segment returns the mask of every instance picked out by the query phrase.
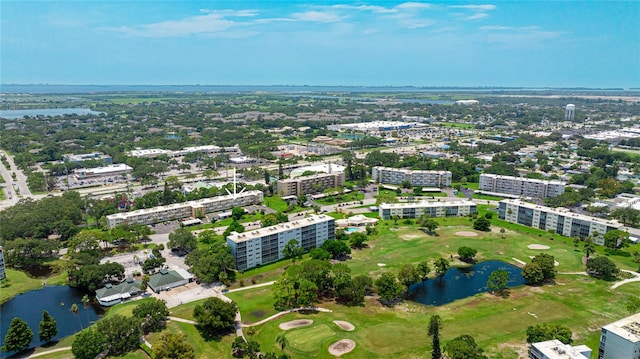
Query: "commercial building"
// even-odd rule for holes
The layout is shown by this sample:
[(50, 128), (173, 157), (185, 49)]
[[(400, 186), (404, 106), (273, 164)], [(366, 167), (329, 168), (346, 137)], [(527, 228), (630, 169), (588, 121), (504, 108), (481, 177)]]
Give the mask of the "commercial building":
[(84, 179), (101, 177), (116, 176), (131, 173), (132, 167), (125, 164), (117, 164), (108, 166), (93, 168), (86, 168), (78, 169), (74, 170), (74, 174), (76, 178), (80, 180)]
[(467, 216), (471, 214), (477, 213), (477, 205), (473, 202), (465, 200), (458, 200), (454, 201), (427, 201), (403, 203), (384, 203), (379, 205), (379, 215), (382, 219), (386, 220), (390, 219), (394, 216), (398, 216), (398, 218), (417, 218), (426, 215), (430, 217), (463, 216)]
[(298, 196), (304, 194), (313, 194), (322, 192), (326, 189), (344, 186), (345, 180), (345, 176), (344, 172), (336, 172), (332, 173), (322, 173), (309, 176), (303, 176), (282, 180), (278, 180), (277, 185), (277, 193), (281, 196)]
[(85, 161), (92, 160), (97, 160), (102, 162), (106, 165), (112, 164), (112, 157), (101, 152), (95, 152), (91, 153), (75, 155), (73, 154), (68, 154), (63, 156), (63, 161), (68, 162), (74, 163), (81, 164)]
[(239, 146), (221, 147), (213, 145), (207, 145), (203, 146), (198, 146), (186, 147), (180, 150), (173, 151), (161, 149), (138, 149), (127, 152), (127, 155), (133, 157), (149, 157), (147, 158), (156, 157), (162, 155), (166, 155), (170, 157), (176, 157), (183, 156), (188, 153), (199, 152), (209, 156), (223, 153), (228, 154), (237, 154), (241, 153)]
[(189, 282), (193, 280), (194, 276), (182, 269), (169, 270), (167, 269), (161, 269), (160, 271), (150, 276), (149, 280), (148, 285), (154, 292), (158, 293), (164, 290), (169, 290), (173, 288), (188, 284)]
[(378, 183), (389, 184), (395, 184), (399, 185), (406, 181), (408, 181), (412, 186), (433, 187), (446, 187), (451, 186), (452, 178), (452, 173), (449, 171), (440, 171), (414, 170), (377, 166), (372, 168), (372, 180)]
[(260, 203), (263, 199), (263, 193), (260, 191), (248, 191), (241, 193), (214, 197), (162, 206), (128, 212), (118, 213), (106, 216), (108, 228), (112, 228), (122, 223), (131, 224), (152, 224), (160, 222), (191, 217), (195, 218), (200, 217), (207, 213), (226, 210), (237, 206), (241, 207)]
[(558, 340), (555, 339), (543, 342), (532, 343), (529, 350), (529, 359), (590, 359), (592, 350), (587, 345), (572, 346), (568, 344), (564, 344)]
[(117, 284), (107, 284), (106, 286), (95, 291), (96, 295), (96, 298), (101, 306), (112, 306), (122, 302), (134, 296), (138, 295), (143, 292), (140, 288), (141, 284), (141, 280), (135, 280), (129, 277), (124, 282)]
[(314, 215), (291, 222), (283, 223), (251, 231), (241, 233), (233, 232), (225, 239), (236, 260), (236, 269), (243, 270), (276, 261), (285, 257), (282, 252), (289, 241), (295, 239), (301, 247), (307, 250), (319, 247), (326, 241), (335, 239), (335, 223), (332, 217), (325, 215)]
[(371, 121), (373, 122), (368, 122), (344, 124), (327, 125), (327, 129), (331, 131), (355, 131), (367, 133), (370, 132), (381, 132), (388, 131), (405, 130), (417, 128), (426, 128), (427, 124), (416, 122), (388, 121)]
[(4, 247), (0, 246), (0, 280), (6, 278), (5, 264), (4, 261), (3, 248)]
[(602, 327), (598, 355), (598, 359), (640, 359), (640, 312), (620, 320)]
[(505, 176), (492, 174), (481, 174), (479, 181), (479, 191), (491, 194), (506, 194), (520, 196), (542, 198), (554, 197), (564, 193), (566, 184), (562, 182), (553, 180), (543, 180), (509, 176)]
[(584, 238), (589, 237), (593, 238), (595, 244), (604, 245), (604, 240), (603, 235), (607, 232), (616, 229), (623, 230), (623, 225), (617, 221), (604, 219), (573, 213), (565, 208), (553, 208), (529, 203), (514, 199), (506, 199), (499, 202), (498, 210), (498, 217), (506, 221), (544, 230), (551, 230), (559, 234), (569, 237), (575, 237)]

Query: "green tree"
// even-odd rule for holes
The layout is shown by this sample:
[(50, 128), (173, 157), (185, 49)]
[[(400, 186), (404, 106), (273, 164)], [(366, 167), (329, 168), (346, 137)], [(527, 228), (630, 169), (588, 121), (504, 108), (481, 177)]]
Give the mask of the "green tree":
[(289, 343), (288, 340), (284, 334), (282, 333), (283, 334), (279, 334), (276, 338), (276, 343), (280, 348), (282, 350), (282, 354), (284, 357), (285, 353), (285, 349)]
[(72, 344), (72, 353), (76, 359), (94, 359), (107, 348), (107, 340), (104, 334), (92, 327), (82, 331), (76, 335)]
[(409, 264), (403, 265), (397, 275), (398, 281), (408, 289), (411, 285), (420, 281), (420, 276), (417, 271), (415, 266)]
[(401, 284), (396, 281), (396, 276), (389, 272), (384, 272), (375, 282), (376, 288), (381, 300), (387, 302), (392, 302), (402, 294), (403, 288)]
[(572, 333), (570, 329), (564, 326), (560, 325), (547, 323), (537, 324), (539, 325), (529, 326), (526, 331), (527, 342), (532, 343), (545, 341), (557, 339), (558, 340), (565, 344), (570, 344), (573, 342), (572, 337)]
[(418, 223), (419, 223), (420, 227), (422, 227), (430, 234), (434, 234), (439, 225), (437, 221), (427, 216), (421, 216)]
[(450, 267), (450, 264), (448, 260), (442, 257), (438, 257), (434, 262), (434, 266), (437, 276), (442, 277)]
[(349, 237), (350, 245), (355, 248), (360, 249), (364, 247), (365, 245), (365, 241), (367, 241), (367, 235), (361, 232), (356, 232), (349, 235)]
[(295, 264), (296, 260), (298, 260), (302, 259), (302, 255), (304, 254), (304, 250), (303, 248), (299, 246), (299, 242), (295, 239), (291, 239), (284, 247), (282, 252), (285, 259), (291, 259), (291, 261)]
[(537, 255), (531, 259), (531, 263), (537, 263), (540, 267), (543, 273), (545, 281), (554, 280), (557, 272), (555, 268), (555, 259), (553, 256), (543, 253)]
[(235, 259), (232, 254), (229, 246), (222, 240), (217, 239), (210, 243), (209, 248), (200, 248), (193, 251), (186, 256), (185, 260), (185, 264), (189, 265), (191, 272), (195, 274), (199, 280), (205, 283), (212, 283), (218, 281), (222, 282), (226, 275), (227, 282), (235, 279), (235, 271), (233, 270), (235, 266)]
[(40, 341), (47, 343), (51, 341), (53, 337), (57, 336), (58, 330), (56, 320), (45, 310), (43, 310), (42, 317), (39, 326), (38, 336)]
[(238, 221), (242, 218), (245, 213), (245, 211), (243, 208), (239, 207), (233, 207), (232, 210), (232, 218)]
[(422, 261), (418, 263), (416, 267), (416, 271), (419, 277), (422, 282), (426, 281), (431, 270), (430, 266), (428, 261)]
[(613, 261), (607, 257), (603, 256), (599, 256), (594, 258), (589, 258), (586, 263), (586, 269), (589, 274), (594, 277), (600, 278), (606, 280), (611, 280), (615, 279), (619, 272), (619, 269)]
[(476, 230), (488, 232), (491, 230), (491, 221), (485, 217), (479, 217), (474, 223), (473, 228)]
[(331, 259), (332, 255), (329, 252), (322, 248), (314, 248), (309, 251), (309, 254), (310, 258), (314, 259), (323, 260), (327, 260)]
[(490, 275), (487, 282), (487, 286), (490, 290), (499, 295), (504, 295), (505, 291), (508, 287), (509, 277), (509, 273), (504, 270), (494, 270)]
[(6, 335), (4, 339), (4, 344), (1, 349), (5, 352), (21, 351), (29, 346), (30, 342), (33, 340), (34, 334), (25, 321), (17, 317), (14, 317), (11, 322), (8, 330)]
[(538, 284), (544, 282), (544, 274), (539, 264), (537, 263), (527, 263), (522, 269), (522, 275), (525, 280), (529, 284)]
[(142, 333), (139, 319), (134, 317), (127, 317), (116, 313), (115, 315), (101, 319), (97, 322), (96, 327), (97, 331), (103, 334), (106, 339), (106, 344), (109, 355), (114, 356), (120, 355), (136, 349), (139, 347)]
[(500, 229), (501, 237), (503, 239), (505, 238), (505, 234), (506, 230), (503, 228)]
[(461, 261), (468, 262), (474, 262), (474, 258), (477, 254), (477, 250), (473, 248), (463, 246), (459, 248), (457, 252)]
[(198, 322), (198, 326), (201, 331), (206, 337), (211, 338), (227, 333), (233, 329), (235, 322), (235, 317), (238, 310), (237, 305), (233, 302), (226, 302), (217, 297), (213, 297), (206, 300), (202, 305), (198, 305), (194, 308), (193, 315), (194, 319)]
[(611, 230), (604, 234), (604, 243), (607, 248), (614, 249), (618, 249), (625, 246), (629, 240), (629, 233), (621, 230)]
[(167, 333), (163, 333), (158, 342), (154, 345), (153, 350), (156, 359), (195, 359), (195, 354), (193, 346), (189, 343), (185, 334), (183, 333), (173, 333), (169, 332)]
[(160, 331), (165, 328), (167, 319), (169, 314), (169, 311), (166, 305), (165, 301), (154, 298), (149, 298), (138, 305), (134, 308), (132, 314), (141, 321), (144, 333)]
[(186, 227), (180, 227), (173, 232), (169, 234), (169, 238), (168, 247), (172, 249), (176, 249), (183, 253), (188, 253), (197, 248), (197, 239), (190, 230)]
[(487, 357), (481, 353), (485, 351), (477, 345), (473, 337), (466, 335), (462, 335), (451, 340), (444, 346), (444, 350), (447, 354), (450, 359), (486, 359)]
[(428, 334), (432, 339), (432, 354), (431, 359), (441, 359), (442, 353), (440, 343), (440, 331), (442, 328), (442, 324), (441, 319), (439, 315), (433, 315), (430, 319), (428, 330)]
[(321, 247), (331, 254), (333, 259), (338, 259), (351, 253), (351, 249), (349, 247), (344, 241), (336, 240), (326, 240)]

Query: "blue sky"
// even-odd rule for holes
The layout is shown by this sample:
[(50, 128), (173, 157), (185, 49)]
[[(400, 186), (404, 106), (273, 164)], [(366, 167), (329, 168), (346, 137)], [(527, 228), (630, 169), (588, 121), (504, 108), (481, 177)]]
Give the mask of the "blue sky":
[(0, 9), (0, 83), (104, 84), (317, 85), (412, 86), (640, 87), (640, 1), (506, 1), (468, 2), (336, 1), (55, 1), (3, 0)]

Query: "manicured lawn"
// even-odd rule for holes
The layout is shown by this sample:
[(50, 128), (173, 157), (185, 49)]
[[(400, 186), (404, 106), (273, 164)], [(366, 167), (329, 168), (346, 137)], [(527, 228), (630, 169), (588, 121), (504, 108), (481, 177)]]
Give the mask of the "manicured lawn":
[(264, 205), (275, 210), (279, 212), (284, 212), (287, 208), (288, 207), (287, 203), (278, 196), (269, 196), (264, 198)]
[(226, 295), (235, 302), (238, 303), (242, 303), (242, 319), (243, 323), (254, 323), (277, 313), (273, 306), (274, 306), (274, 301), (270, 287), (261, 287), (229, 293)]
[(45, 282), (49, 285), (62, 285), (66, 284), (66, 273), (61, 273), (45, 278), (33, 278), (24, 272), (6, 268), (6, 278), (0, 282), (0, 303), (4, 303), (15, 296), (33, 290), (42, 288), (43, 282)]
[(500, 201), (504, 199), (503, 197), (494, 196), (482, 194), (480, 194), (475, 193), (471, 195), (472, 197), (473, 198), (487, 200)]
[(353, 192), (343, 194), (339, 196), (331, 196), (315, 200), (313, 201), (322, 205), (327, 205), (339, 203), (358, 201), (364, 200), (364, 194), (355, 191), (351, 191)]
[[(194, 325), (186, 323), (176, 322), (170, 321), (163, 332), (184, 333), (187, 338), (187, 342), (194, 347), (195, 354), (195, 358), (203, 359), (208, 358), (214, 359), (221, 358), (232, 358), (231, 353), (231, 344), (235, 338), (235, 335), (227, 335), (223, 337), (218, 341), (214, 340), (206, 341), (201, 335)], [(148, 335), (147, 339), (153, 346), (160, 338), (162, 333), (153, 333)]]

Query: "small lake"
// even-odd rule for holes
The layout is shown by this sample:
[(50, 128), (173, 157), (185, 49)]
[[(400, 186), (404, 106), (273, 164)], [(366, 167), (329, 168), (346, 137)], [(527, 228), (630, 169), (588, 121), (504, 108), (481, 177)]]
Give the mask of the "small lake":
[(32, 117), (39, 116), (57, 116), (74, 114), (79, 115), (93, 114), (96, 115), (100, 114), (102, 112), (93, 111), (89, 109), (83, 108), (51, 108), (47, 109), (35, 109), (13, 110), (0, 110), (0, 117), (8, 119), (19, 119), (28, 116)]
[[(39, 324), (42, 318), (42, 311), (47, 310), (56, 321), (59, 333), (52, 340), (58, 340), (79, 331), (98, 319), (98, 315), (94, 307), (90, 303), (86, 310), (81, 300), (84, 293), (68, 286), (46, 286), (41, 289), (28, 292), (15, 297), (0, 306), (0, 346), (4, 344), (4, 339), (12, 319), (18, 317), (25, 321), (35, 334), (30, 347), (36, 347), (41, 344), (38, 337)], [(79, 310), (75, 315), (70, 309), (73, 303), (77, 305)], [(7, 357), (9, 353), (0, 352), (0, 357)]]
[(508, 285), (510, 287), (520, 286), (525, 284), (521, 269), (513, 265), (499, 261), (485, 261), (469, 267), (461, 268), (451, 268), (440, 278), (430, 279), (424, 282), (413, 284), (409, 289), (409, 298), (414, 301), (427, 305), (441, 305), (489, 291), (486, 285), (489, 277), (492, 272), (496, 270), (504, 270), (508, 272), (510, 279)]

